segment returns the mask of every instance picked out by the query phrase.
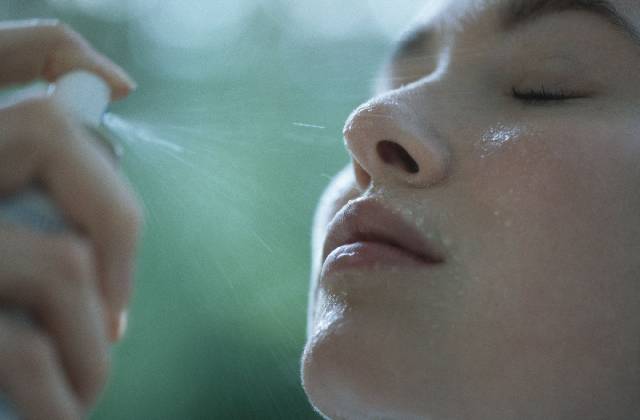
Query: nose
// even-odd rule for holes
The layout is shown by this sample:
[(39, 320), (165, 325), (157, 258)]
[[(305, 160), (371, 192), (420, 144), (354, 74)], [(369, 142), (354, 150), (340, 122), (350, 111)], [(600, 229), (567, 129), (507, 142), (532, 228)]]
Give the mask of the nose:
[(373, 182), (398, 184), (416, 188), (432, 186), (443, 181), (447, 174), (449, 163), (449, 150), (444, 140), (424, 116), (424, 107), (394, 96), (386, 96), (373, 99), (356, 109), (347, 120), (343, 133), (346, 144), (352, 156), (355, 174), (359, 187), (366, 190)]

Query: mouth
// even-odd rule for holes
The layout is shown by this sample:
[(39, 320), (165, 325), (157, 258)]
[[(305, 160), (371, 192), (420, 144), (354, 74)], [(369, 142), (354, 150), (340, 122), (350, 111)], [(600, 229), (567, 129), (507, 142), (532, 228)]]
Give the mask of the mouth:
[(365, 199), (352, 202), (337, 213), (330, 224), (323, 252), (323, 272), (350, 269), (371, 269), (387, 267), (403, 268), (410, 267), (428, 267), (444, 263), (444, 254), (441, 247), (429, 240), (409, 223), (393, 212), (387, 209), (375, 201)]

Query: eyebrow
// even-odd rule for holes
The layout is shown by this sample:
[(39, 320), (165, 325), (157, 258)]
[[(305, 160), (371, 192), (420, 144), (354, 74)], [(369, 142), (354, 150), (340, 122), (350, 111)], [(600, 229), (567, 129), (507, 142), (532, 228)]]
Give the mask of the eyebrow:
[(505, 31), (510, 31), (518, 27), (531, 22), (543, 16), (566, 11), (582, 11), (590, 13), (605, 19), (608, 22), (628, 35), (635, 42), (640, 45), (640, 34), (633, 26), (615, 7), (610, 1), (606, 0), (516, 0), (508, 2), (503, 8), (501, 15), (502, 26)]
[[(640, 47), (640, 33), (615, 7), (610, 1), (604, 0), (513, 0), (506, 3), (499, 12), (502, 30), (506, 32), (510, 32), (543, 16), (566, 11), (584, 11), (599, 16), (625, 33)], [(418, 53), (422, 53), (427, 46), (431, 46), (436, 30), (431, 27), (418, 27), (403, 35), (391, 55), (391, 60), (398, 60)]]

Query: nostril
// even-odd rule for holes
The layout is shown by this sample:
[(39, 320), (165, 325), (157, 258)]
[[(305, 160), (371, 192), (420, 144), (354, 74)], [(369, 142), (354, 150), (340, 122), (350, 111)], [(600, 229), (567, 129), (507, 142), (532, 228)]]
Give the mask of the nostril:
[(377, 151), (380, 158), (386, 163), (395, 166), (399, 166), (404, 170), (412, 174), (418, 173), (420, 169), (418, 164), (402, 146), (395, 142), (384, 140), (386, 141), (380, 141), (377, 145)]

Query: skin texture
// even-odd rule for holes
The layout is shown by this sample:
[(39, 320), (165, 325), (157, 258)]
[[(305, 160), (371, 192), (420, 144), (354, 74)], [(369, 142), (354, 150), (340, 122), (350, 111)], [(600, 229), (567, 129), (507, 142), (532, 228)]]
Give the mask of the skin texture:
[[(388, 64), (375, 97), (353, 112), (345, 126), (345, 141), (354, 162), (336, 177), (321, 199), (314, 226), (314, 266), (311, 285), (307, 342), (302, 360), (302, 382), (313, 406), (332, 419), (397, 418), (448, 419), (629, 419), (640, 413), (640, 258), (640, 71), (640, 49), (629, 37), (603, 19), (585, 12), (571, 11), (541, 17), (506, 34), (500, 28), (497, 11), (500, 1), (427, 5), (427, 12), (413, 24), (436, 29), (434, 37), (408, 58)], [(321, 251), (328, 224), (341, 207), (351, 200), (373, 200), (390, 209), (445, 250), (445, 263), (431, 268), (365, 268), (323, 273)], [(413, 175), (397, 162), (385, 163), (376, 146), (382, 140), (393, 141), (408, 152), (421, 169)], [(577, 99), (530, 102), (515, 97), (513, 92), (539, 91), (542, 84), (547, 91), (571, 93)], [(634, 1), (613, 1), (615, 7), (635, 25), (640, 27), (640, 6)]]

